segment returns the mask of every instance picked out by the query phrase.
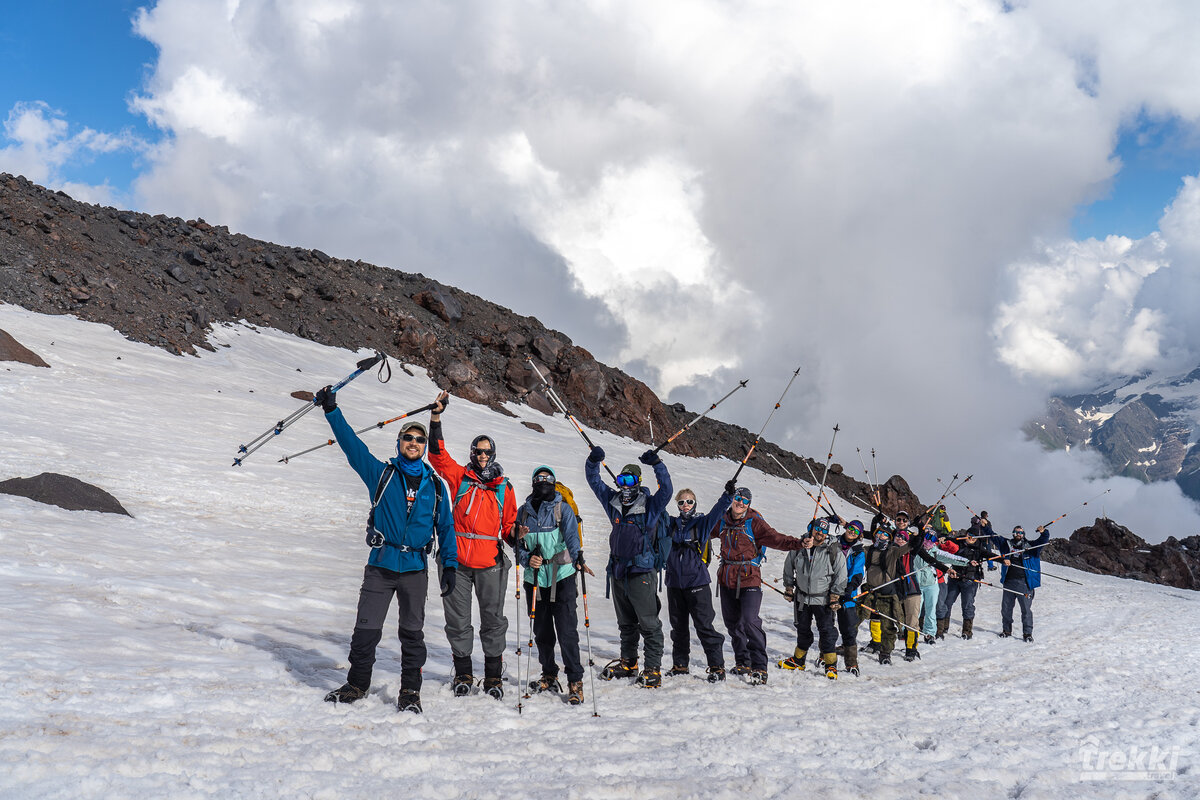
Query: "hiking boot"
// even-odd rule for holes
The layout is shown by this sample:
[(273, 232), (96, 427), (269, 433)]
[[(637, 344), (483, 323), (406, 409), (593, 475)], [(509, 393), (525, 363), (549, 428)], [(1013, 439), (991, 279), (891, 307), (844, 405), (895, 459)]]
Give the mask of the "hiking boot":
[(488, 695), (497, 700), (502, 700), (504, 695), (504, 691), (502, 678), (498, 677), (485, 677), (483, 683), (483, 689)]
[(636, 681), (636, 684), (644, 688), (661, 688), (662, 678), (660, 670), (656, 669), (646, 669), (641, 672)]
[(998, 635), (999, 638), (1011, 638), (1012, 634), (1010, 629), (1003, 629)]
[(916, 648), (906, 648), (904, 658), (905, 661), (910, 661), (918, 660), (920, 656)]
[(562, 687), (555, 676), (544, 675), (536, 681), (531, 681), (528, 685), (530, 692), (534, 693), (551, 692), (557, 694), (562, 693)]
[(847, 669), (853, 676), (858, 677), (860, 673), (858, 666), (851, 666)]
[(831, 680), (836, 680), (838, 676), (837, 663), (837, 654), (833, 652), (822, 654), (822, 660), (824, 667), (826, 677)]
[(470, 674), (463, 674), (459, 673), (453, 677), (451, 686), (454, 696), (459, 697), (470, 695), (474, 685), (474, 677)]
[(806, 652), (798, 655), (794, 653), (792, 656), (782, 659), (777, 662), (778, 667), (790, 670), (805, 671)]
[(938, 639), (945, 639), (944, 638), (949, 626), (949, 617), (936, 620), (937, 625), (935, 638)]
[(738, 664), (729, 670), (732, 675), (746, 675), (750, 674), (751, 670), (749, 666), (741, 664)]
[(748, 683), (751, 685), (762, 685), (767, 683), (768, 679), (768, 673), (764, 670), (755, 670), (751, 669), (748, 674)]
[(862, 649), (861, 652), (871, 654), (878, 654), (881, 650), (881, 644), (878, 642), (872, 641)]
[(402, 689), (399, 692), (397, 702), (397, 710), (401, 712), (406, 711), (418, 714), (422, 713), (422, 709), (419, 691)]
[(845, 667), (851, 671), (854, 675), (858, 676), (858, 651), (857, 644), (846, 648), (843, 658)]
[(584, 702), (583, 683), (581, 680), (568, 683), (568, 703), (571, 705), (579, 705)]
[(962, 639), (968, 640), (972, 638), (973, 632), (973, 619), (964, 619), (962, 625)]
[(726, 680), (725, 668), (718, 666), (711, 666), (707, 668), (707, 680), (711, 683), (722, 682)]
[(936, 643), (936, 639), (934, 635), (930, 635), (926, 634), (923, 638), (924, 643), (928, 645), (932, 645)]
[(878, 659), (878, 663), (882, 665), (890, 665), (891, 663), (890, 652), (879, 651)]
[(638, 671), (637, 660), (614, 659), (607, 664), (601, 672), (599, 677), (603, 680), (612, 680), (616, 678), (623, 678), (634, 677), (638, 675)]
[(666, 673), (670, 676), (690, 675), (690, 669), (688, 664), (676, 664)]
[(323, 699), (327, 702), (349, 704), (363, 698), (367, 695), (367, 690), (358, 688), (347, 682), (340, 687), (328, 693)]
[(1030, 643), (1034, 642), (1032, 634), (1025, 634), (1022, 639), (1026, 642)]

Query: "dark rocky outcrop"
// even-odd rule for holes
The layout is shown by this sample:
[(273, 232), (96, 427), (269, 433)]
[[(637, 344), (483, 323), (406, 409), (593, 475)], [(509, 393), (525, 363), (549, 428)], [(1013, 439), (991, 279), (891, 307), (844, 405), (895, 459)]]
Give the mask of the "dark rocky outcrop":
[(0, 493), (24, 497), (39, 502), (60, 507), (69, 510), (84, 510), (120, 514), (131, 516), (118, 500), (106, 491), (76, 478), (56, 473), (43, 473), (31, 478), (14, 478), (0, 482)]
[(41, 357), (21, 344), (17, 340), (4, 330), (0, 330), (0, 361), (14, 361), (38, 367), (50, 367)]
[(1097, 518), (1093, 525), (1076, 529), (1068, 539), (1054, 539), (1044, 548), (1043, 561), (1094, 573), (1134, 579), (1186, 589), (1200, 590), (1200, 536), (1191, 536), (1181, 540), (1171, 536), (1161, 544), (1151, 545), (1124, 527), (1109, 519)]
[[(525, 359), (531, 355), (575, 416), (588, 425), (646, 442), (649, 419), (657, 431), (677, 430), (696, 416), (679, 404), (666, 406), (644, 383), (598, 361), (566, 335), (488, 301), (425, 276), (334, 257), (322, 252), (255, 240), (208, 222), (129, 212), (82, 203), (17, 177), (0, 173), (0, 299), (41, 313), (67, 313), (112, 326), (129, 338), (180, 353), (206, 347), (206, 328), (238, 319), (284, 331), (321, 343), (350, 349), (373, 348), (427, 370), (435, 382), (460, 397), (503, 411), (502, 403), (515, 400), (547, 415), (555, 411)], [(740, 461), (754, 435), (742, 427), (705, 419), (669, 447), (671, 452), (693, 456), (724, 456)], [(770, 443), (760, 443), (752, 465), (771, 474), (784, 474), (768, 454), (774, 454), (794, 475), (808, 476), (801, 458)], [(889, 511), (917, 508), (917, 500), (901, 480), (884, 502)], [(868, 496), (869, 488), (843, 474), (834, 474), (829, 483), (838, 494)], [(809, 460), (819, 476), (822, 465)]]

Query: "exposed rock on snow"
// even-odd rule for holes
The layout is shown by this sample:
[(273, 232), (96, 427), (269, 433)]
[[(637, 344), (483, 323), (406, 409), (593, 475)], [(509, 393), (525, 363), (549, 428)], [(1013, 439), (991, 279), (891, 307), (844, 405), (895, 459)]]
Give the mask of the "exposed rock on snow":
[(0, 330), (0, 361), (14, 361), (38, 367), (51, 367), (41, 357), (21, 344), (12, 336), (4, 330)]
[(1045, 549), (1044, 560), (1084, 571), (1163, 584), (1186, 589), (1200, 590), (1200, 536), (1191, 536), (1181, 540), (1169, 536), (1162, 544), (1151, 545), (1128, 529), (1109, 519), (1097, 518), (1093, 525), (1075, 530), (1068, 539), (1054, 539)]
[(69, 510), (87, 510), (131, 516), (118, 500), (106, 491), (76, 478), (56, 473), (42, 473), (32, 478), (15, 478), (0, 482), (0, 493), (24, 497), (43, 503), (57, 506)]

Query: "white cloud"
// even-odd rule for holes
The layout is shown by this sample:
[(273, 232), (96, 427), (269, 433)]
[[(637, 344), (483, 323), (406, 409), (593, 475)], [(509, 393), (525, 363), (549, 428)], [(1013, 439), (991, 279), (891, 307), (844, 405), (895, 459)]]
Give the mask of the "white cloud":
[[(924, 492), (935, 490), (932, 474), (985, 461), (1004, 476), (1031, 475), (1025, 450), (995, 446), (1039, 407), (1048, 386), (1113, 369), (1133, 369), (1181, 346), (1174, 306), (1149, 297), (1183, 285), (1182, 270), (1162, 269), (1185, 238), (1165, 231), (1159, 239), (1072, 243), (1060, 241), (1076, 205), (1100, 194), (1120, 165), (1110, 157), (1120, 126), (1142, 110), (1194, 120), (1200, 112), (1198, 21), (1185, 0), (1147, 8), (1106, 0), (1088, 7), (1055, 0), (1006, 9), (990, 0), (840, 3), (675, 1), (536, 4), (497, 0), (441, 4), (361, 0), (352, 4), (159, 0), (136, 24), (161, 52), (140, 107), (171, 134), (137, 185), (142, 208), (218, 220), (246, 233), (430, 274), (559, 326), (599, 357), (631, 365), (653, 384), (700, 408), (725, 391), (725, 380), (750, 376), (756, 389), (738, 394), (722, 412), (754, 429), (797, 362), (806, 364), (775, 435), (808, 452), (821, 452), (835, 420), (857, 444), (876, 446)], [(1013, 477), (1010, 503), (1029, 489)]]
[(85, 127), (73, 133), (64, 114), (44, 102), (17, 102), (9, 111), (4, 123), (4, 139), (12, 143), (0, 149), (0, 171), (18, 174), (53, 189), (66, 191), (77, 199), (87, 202), (111, 204), (118, 195), (108, 184), (94, 185), (69, 180), (65, 177), (72, 167), (99, 155), (124, 150), (138, 151), (145, 145), (129, 134), (116, 135), (103, 133)]

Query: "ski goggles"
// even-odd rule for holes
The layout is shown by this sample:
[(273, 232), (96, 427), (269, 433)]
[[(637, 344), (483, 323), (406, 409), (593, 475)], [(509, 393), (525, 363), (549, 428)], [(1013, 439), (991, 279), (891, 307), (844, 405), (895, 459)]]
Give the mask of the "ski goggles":
[(640, 482), (640, 478), (630, 473), (622, 473), (616, 476), (616, 485), (622, 488), (630, 488), (638, 486)]
[(544, 473), (539, 473), (533, 477), (532, 482), (535, 484), (544, 483), (555, 484), (556, 480), (554, 476), (543, 472)]
[(405, 433), (400, 436), (401, 440), (405, 442), (416, 442), (420, 444), (426, 444), (427, 440), (425, 436), (409, 434), (410, 433)]

